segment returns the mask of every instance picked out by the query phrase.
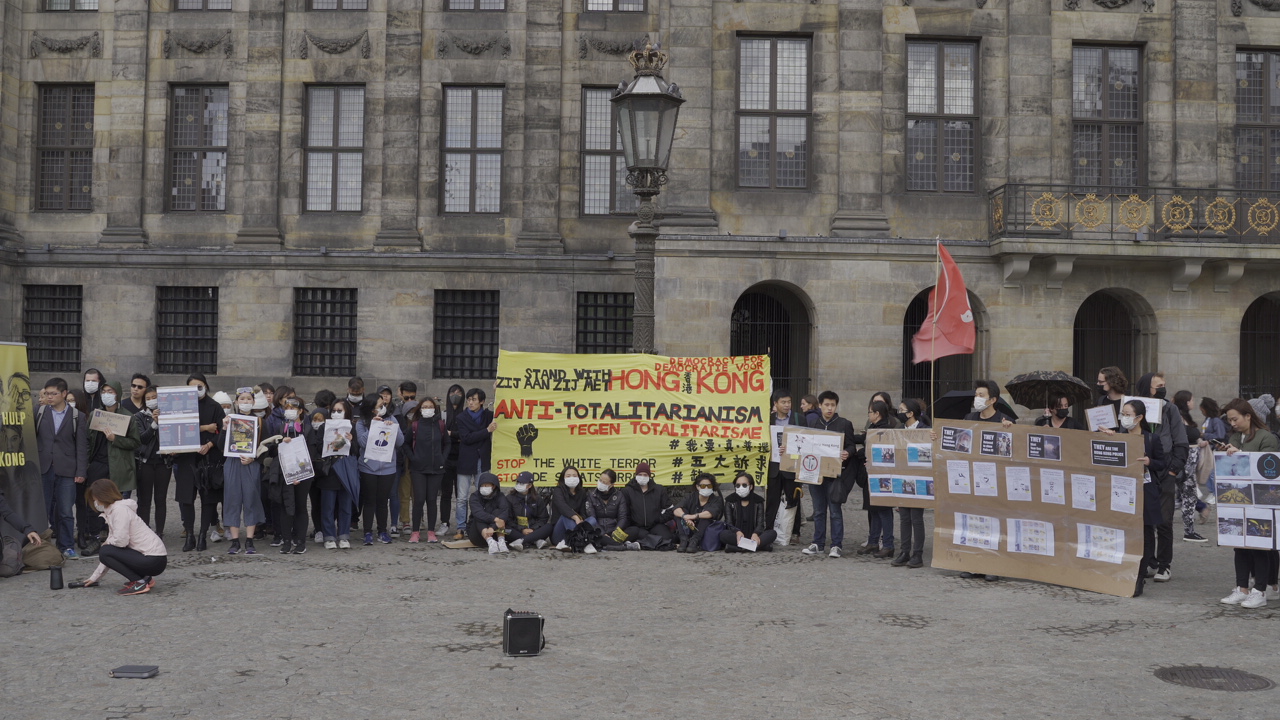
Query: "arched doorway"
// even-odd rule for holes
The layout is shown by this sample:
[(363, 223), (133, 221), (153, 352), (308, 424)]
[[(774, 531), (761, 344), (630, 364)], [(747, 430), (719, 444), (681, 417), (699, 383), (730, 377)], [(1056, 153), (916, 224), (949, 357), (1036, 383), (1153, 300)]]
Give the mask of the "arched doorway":
[[(914, 363), (912, 340), (928, 316), (928, 297), (933, 288), (929, 287), (918, 293), (908, 306), (903, 318), (902, 385), (902, 397), (922, 399), (927, 405), (932, 397), (940, 397), (953, 390), (972, 390), (974, 382), (982, 371), (986, 330), (982, 305), (973, 292), (968, 293), (977, 335), (974, 353), (941, 357), (934, 363), (928, 362)], [(931, 376), (934, 383), (932, 396), (930, 388)]]
[(1280, 396), (1280, 336), (1280, 293), (1260, 297), (1251, 304), (1243, 316), (1240, 331), (1239, 374), (1239, 397), (1250, 399), (1265, 394)]
[(810, 374), (809, 357), (811, 322), (808, 308), (796, 293), (785, 287), (773, 284), (760, 284), (749, 289), (740, 296), (732, 311), (730, 333), (730, 355), (769, 355), (774, 389), (787, 388), (796, 400), (809, 392)]
[(1142, 297), (1130, 291), (1115, 289), (1096, 291), (1082, 303), (1075, 316), (1073, 331), (1073, 374), (1092, 386), (1100, 369), (1109, 366), (1117, 366), (1130, 381), (1130, 392), (1142, 373), (1156, 371), (1155, 344), (1155, 313)]

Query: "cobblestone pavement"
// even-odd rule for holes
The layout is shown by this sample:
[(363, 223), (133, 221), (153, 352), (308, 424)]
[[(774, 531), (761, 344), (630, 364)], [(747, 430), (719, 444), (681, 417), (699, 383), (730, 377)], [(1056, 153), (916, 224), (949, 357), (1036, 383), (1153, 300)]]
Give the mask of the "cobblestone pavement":
[[(943, 719), (948, 718), (1154, 718), (1210, 720), (1280, 717), (1280, 689), (1239, 693), (1192, 689), (1165, 683), (1152, 676), (1160, 666), (1197, 664), (1237, 668), (1280, 681), (1280, 602), (1252, 612), (1218, 604), (1232, 584), (1230, 549), (1177, 543), (1173, 579), (1133, 601), (1032, 582), (962, 580), (955, 572), (890, 567), (885, 560), (807, 558), (796, 545), (757, 555), (625, 553), (573, 556), (546, 550), (490, 557), (484, 552), (405, 543), (331, 552), (313, 545), (304, 556), (281, 556), (263, 542), (259, 557), (227, 557), (225, 541), (204, 554), (181, 553), (170, 535), (171, 565), (151, 594), (116, 597), (117, 575), (103, 589), (49, 591), (46, 572), (1, 581), (0, 719), (57, 718), (356, 718), (618, 717)], [(541, 658), (506, 658), (500, 648), (502, 611), (509, 607), (544, 613), (548, 646)], [(159, 664), (162, 674), (151, 680), (112, 680), (106, 671), (122, 664)], [(855, 502), (848, 507), (848, 551), (865, 536), (865, 517)], [(70, 563), (66, 580), (85, 577), (94, 565), (86, 560)]]

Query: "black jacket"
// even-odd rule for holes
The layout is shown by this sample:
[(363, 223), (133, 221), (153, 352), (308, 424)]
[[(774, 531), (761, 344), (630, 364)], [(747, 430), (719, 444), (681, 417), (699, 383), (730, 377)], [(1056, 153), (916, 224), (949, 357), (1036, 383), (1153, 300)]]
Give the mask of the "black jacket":
[[(9, 505), (3, 493), (0, 493), (0, 521), (7, 523), (16, 529), (24, 536), (30, 533), (34, 532), (34, 528)], [(19, 538), (20, 546), (25, 540), (25, 538)]]
[(586, 515), (587, 490), (580, 485), (575, 493), (571, 494), (568, 487), (561, 483), (552, 489), (552, 499), (551, 504), (553, 516), (557, 518), (578, 516), (585, 519)]
[(674, 508), (667, 489), (651, 480), (647, 493), (634, 478), (621, 490), (627, 500), (629, 517), (631, 525), (646, 529), (671, 520), (671, 513)]
[(446, 423), (446, 428), (451, 440), (450, 450), (447, 465), (448, 470), (456, 470), (461, 443), (457, 435), (456, 421), (458, 416), (463, 410), (465, 400), (461, 401), (456, 405), (451, 404), (448, 398), (455, 390), (461, 393), (465, 392), (460, 385), (454, 384), (448, 389), (442, 406)]
[[(772, 412), (770, 416), (770, 433), (774, 432), (774, 427), (779, 426), (794, 426), (805, 427), (809, 425), (807, 421), (801, 418), (800, 414), (793, 411), (786, 419), (781, 420)], [(793, 472), (782, 472), (779, 468), (779, 464), (771, 461), (768, 468), (768, 478), (771, 480), (776, 479), (789, 480), (793, 480), (795, 475)]]
[(745, 508), (742, 504), (743, 498), (739, 498), (736, 493), (725, 498), (725, 504), (724, 517), (727, 530), (740, 531), (749, 538), (752, 534), (763, 534), (766, 530), (766, 503), (757, 493), (753, 492), (745, 498), (749, 503)]
[(1067, 417), (1061, 427), (1054, 427), (1051, 423), (1052, 417), (1041, 416), (1035, 420), (1034, 425), (1056, 430), (1059, 429), (1078, 430), (1082, 430), (1086, 429), (1073, 417)]
[(158, 453), (158, 443), (159, 439), (158, 424), (148, 409), (133, 414), (133, 421), (138, 431), (140, 444), (135, 451), (135, 457), (138, 463), (142, 464), (149, 463), (160, 463), (166, 458)]
[(1143, 523), (1150, 525), (1159, 525), (1164, 523), (1161, 490), (1161, 481), (1169, 467), (1168, 460), (1159, 437), (1149, 432), (1141, 432), (1136, 426), (1132, 432), (1141, 434), (1144, 441), (1145, 453), (1149, 460), (1148, 471), (1153, 481), (1144, 483), (1142, 478), (1137, 479), (1142, 484), (1143, 499)]
[(717, 493), (713, 493), (704, 505), (700, 504), (700, 495), (695, 489), (689, 493), (680, 506), (685, 514), (697, 514), (703, 512), (710, 512), (712, 521), (722, 518), (724, 514), (724, 505), (723, 498)]
[(626, 528), (630, 526), (627, 498), (619, 488), (611, 488), (608, 494), (602, 494), (597, 490), (590, 491), (586, 501), (588, 517), (594, 517), (598, 528), (608, 535), (619, 527)]
[(405, 442), (402, 448), (407, 458), (410, 471), (427, 474), (443, 473), (450, 451), (451, 442), (443, 418), (423, 419), (419, 413), (415, 413), (415, 417), (405, 417), (402, 423)]
[(462, 475), (471, 475), (476, 474), (477, 463), (479, 463), (479, 473), (488, 472), (490, 468), (492, 445), (492, 436), (487, 429), (494, 419), (492, 410), (482, 409), (479, 422), (474, 421), (469, 412), (464, 409), (456, 418), (456, 433), (461, 446), (458, 457), (458, 472)]
[(528, 526), (520, 526), (533, 530), (537, 530), (550, 522), (550, 506), (535, 488), (531, 488), (526, 494), (522, 495), (514, 490), (507, 494), (507, 500), (517, 525), (519, 525), (519, 518), (525, 518)]
[(476, 491), (471, 494), (469, 498), (470, 519), (486, 526), (494, 524), (495, 520), (501, 518), (505, 523), (507, 527), (513, 527), (515, 523), (511, 507), (506, 497), (500, 492), (496, 491), (489, 498), (485, 498)]
[(820, 414), (816, 420), (810, 423), (811, 428), (844, 433), (843, 449), (849, 453), (848, 459), (842, 461), (842, 470), (839, 478), (824, 478), (823, 485), (828, 487), (828, 501), (838, 504), (844, 503), (855, 484), (865, 486), (865, 480), (859, 482), (859, 470), (865, 476), (865, 457), (857, 452), (857, 439), (859, 435), (849, 420), (835, 414), (830, 421), (825, 421)]
[(36, 411), (37, 442), (41, 474), (46, 473), (52, 468), (56, 475), (67, 477), (87, 477), (89, 434), (89, 417), (76, 409), (68, 406), (62, 423), (55, 434), (54, 414), (51, 407), (41, 405)]
[[(1162, 480), (1171, 480), (1184, 471), (1189, 450), (1189, 444), (1186, 429), (1179, 412), (1172, 402), (1164, 401), (1161, 407), (1161, 418), (1146, 418), (1148, 423), (1152, 425), (1152, 431), (1161, 441), (1166, 459), (1165, 471), (1159, 476)], [(1137, 395), (1144, 397), (1151, 397), (1151, 386), (1154, 376), (1153, 372), (1142, 376), (1137, 383)]]

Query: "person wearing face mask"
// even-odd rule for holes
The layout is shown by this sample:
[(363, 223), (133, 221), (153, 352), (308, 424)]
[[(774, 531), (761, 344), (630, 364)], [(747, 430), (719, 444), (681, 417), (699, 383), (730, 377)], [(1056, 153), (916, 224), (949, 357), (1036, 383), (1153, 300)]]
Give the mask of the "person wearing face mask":
[(681, 505), (674, 510), (674, 515), (678, 522), (677, 527), (681, 539), (677, 551), (684, 553), (696, 553), (702, 551), (702, 542), (706, 532), (712, 523), (721, 518), (724, 513), (724, 501), (716, 491), (715, 477), (711, 473), (703, 472), (696, 477), (694, 483), (695, 492), (689, 494)]
[(462, 529), (466, 526), (468, 504), (466, 498), (471, 494), (478, 475), (490, 471), (492, 437), (497, 427), (492, 410), (484, 407), (486, 396), (483, 390), (474, 387), (466, 393), (466, 407), (458, 416), (455, 427), (458, 441), (461, 445), (459, 453), (456, 492), (456, 506), (455, 521), (459, 531), (456, 539), (463, 539)]
[(405, 403), (409, 407), (404, 416), (403, 429), (406, 440), (404, 447), (412, 487), (410, 543), (420, 543), (424, 502), (427, 510), (427, 543), (439, 542), (435, 532), (437, 517), (437, 501), (451, 443), (444, 420), (434, 399), (425, 397), (421, 402)]
[(625, 529), (630, 526), (629, 510), (627, 496), (616, 486), (616, 473), (611, 469), (605, 469), (598, 476), (595, 490), (588, 493), (586, 507), (588, 523), (600, 529), (607, 550), (640, 550), (639, 544), (629, 537)]
[(926, 415), (923, 401), (912, 398), (905, 398), (899, 404), (896, 417), (903, 429), (913, 430), (918, 429), (929, 429), (931, 425)]
[(363, 378), (356, 376), (349, 379), (346, 399), (351, 405), (355, 414), (353, 417), (349, 418), (353, 423), (363, 417), (361, 414), (363, 410), (365, 399), (365, 388)]
[[(358, 462), (360, 472), (362, 513), (365, 545), (372, 545), (374, 541), (373, 524), (376, 517), (378, 530), (377, 540), (386, 545), (392, 542), (388, 529), (388, 513), (391, 494), (396, 477), (397, 467), (395, 461), (386, 462), (366, 459), (362, 452)], [(355, 423), (358, 442), (361, 447), (367, 447), (371, 429), (381, 425), (397, 425), (396, 421), (391, 417), (388, 403), (379, 395), (372, 395), (366, 399), (362, 409), (362, 418)], [(404, 432), (395, 432), (395, 444), (398, 449), (404, 444)]]
[(514, 487), (506, 496), (514, 519), (513, 534), (515, 539), (508, 544), (511, 549), (520, 550), (533, 546), (539, 549), (545, 548), (552, 533), (553, 527), (551, 523), (550, 506), (541, 496), (534, 486), (534, 478), (532, 473), (525, 471), (517, 475)]
[(170, 465), (172, 455), (160, 455), (158, 425), (159, 415), (157, 389), (149, 386), (143, 393), (143, 408), (133, 415), (133, 424), (138, 433), (139, 445), (134, 454), (137, 470), (138, 514), (146, 524), (150, 521), (153, 498), (155, 503), (155, 519), (153, 527), (158, 536), (163, 536), (167, 513), (167, 492), (172, 471)]
[[(309, 422), (305, 422), (305, 410), (294, 392), (290, 388), (288, 394), (283, 396), (277, 409), (281, 411), (282, 419), (279, 425), (268, 423), (270, 436), (281, 436), (280, 442), (270, 448), (274, 461), (268, 472), (268, 490), (272, 504), (277, 511), (279, 545), (274, 540), (272, 545), (280, 547), (280, 554), (302, 554), (306, 553), (307, 526), (308, 518), (307, 503), (314, 477), (291, 484), (285, 483), (278, 449), (283, 445), (299, 441), (306, 445), (310, 454), (312, 428)], [(313, 469), (320, 458), (317, 454), (311, 458)]]
[(725, 501), (724, 519), (725, 527), (720, 533), (720, 539), (726, 552), (750, 552), (739, 547), (739, 540), (748, 539), (756, 543), (755, 551), (770, 551), (777, 536), (776, 532), (766, 524), (765, 502), (755, 491), (754, 477), (749, 473), (741, 470), (734, 478), (734, 494)]
[[(322, 530), (322, 517), (321, 510), (322, 506), (321, 491), (319, 485), (320, 465), (317, 461), (316, 467), (317, 473), (317, 481), (312, 484), (310, 495), (310, 504), (312, 516), (312, 524), (315, 531), (314, 542), (318, 544), (324, 541)], [(312, 406), (313, 419), (318, 417), (318, 421), (313, 420), (313, 428), (318, 422), (321, 428), (335, 399), (334, 393), (327, 389), (323, 389), (316, 393)], [(314, 444), (318, 447), (322, 438), (313, 438)], [(312, 455), (316, 458), (321, 458), (318, 450)]]
[(1206, 543), (1207, 539), (1198, 533), (1195, 526), (1197, 514), (1206, 507), (1200, 498), (1198, 477), (1200, 468), (1204, 463), (1200, 443), (1200, 430), (1193, 420), (1190, 409), (1193, 396), (1190, 391), (1182, 390), (1175, 394), (1173, 402), (1187, 434), (1188, 452), (1185, 467), (1177, 486), (1177, 499), (1183, 524), (1184, 534), (1183, 540), (1189, 542)]
[(501, 493), (499, 479), (491, 473), (482, 473), (478, 479), (477, 488), (469, 497), (470, 517), (467, 527), (467, 535), (473, 545), (480, 547), (488, 546), (489, 555), (509, 552), (505, 537), (512, 531), (514, 520), (511, 509), (506, 497)]
[[(889, 564), (894, 567), (907, 567), (913, 569), (923, 566), (923, 551), (926, 540), (923, 508), (899, 507), (897, 510), (899, 518), (898, 554)], [(904, 429), (913, 430), (930, 428), (930, 424), (924, 414), (924, 404), (920, 399), (906, 398), (899, 405), (898, 418)]]
[(1068, 396), (1060, 394), (1052, 397), (1050, 401), (1050, 407), (1046, 408), (1043, 415), (1035, 420), (1034, 425), (1042, 427), (1047, 427), (1055, 429), (1083, 430), (1085, 429), (1075, 418), (1071, 417), (1071, 401)]
[[(284, 499), (281, 491), (282, 477), (277, 466), (277, 447), (273, 446), (262, 459), (263, 468), (262, 501), (266, 521), (264, 526), (257, 529), (260, 535), (272, 534), (271, 547), (281, 547), (285, 544), (284, 532)], [(274, 400), (268, 400), (268, 406), (265, 410), (265, 420), (259, 422), (266, 427), (263, 433), (264, 438), (284, 436), (284, 428), (288, 422), (285, 418), (285, 404), (291, 401), (291, 406), (295, 411), (293, 423), (297, 423), (300, 416), (297, 412), (302, 407), (292, 386), (282, 385), (275, 389)], [(254, 388), (255, 400), (258, 393), (266, 394), (259, 386)], [(255, 416), (258, 409), (255, 401)]]
[[(1235, 548), (1233, 553), (1236, 578), (1236, 585), (1231, 594), (1221, 599), (1221, 603), (1251, 609), (1266, 607), (1268, 600), (1280, 599), (1280, 587), (1271, 582), (1280, 556), (1275, 550), (1247, 548)], [(1233, 455), (1239, 452), (1280, 452), (1280, 442), (1249, 402), (1241, 398), (1234, 398), (1223, 407), (1225, 420), (1231, 432), (1225, 444), (1218, 442), (1214, 446), (1218, 451)]]
[(1014, 424), (1013, 419), (1002, 412), (997, 407), (1000, 397), (1000, 389), (998, 384), (990, 380), (980, 380), (975, 383), (974, 398), (971, 412), (964, 417), (964, 421), (975, 421), (999, 423), (1008, 428)]
[[(130, 496), (137, 487), (137, 471), (133, 453), (140, 445), (138, 428), (130, 421), (126, 435), (117, 435), (109, 431), (90, 430), (91, 483), (102, 476), (95, 477), (92, 468), (92, 460), (95, 455), (95, 446), (100, 446), (107, 466), (106, 477), (110, 477), (126, 498)], [(126, 416), (132, 419), (132, 415), (120, 406), (121, 388), (119, 381), (111, 381), (104, 386), (100, 393), (103, 411)]]
[[(174, 464), (175, 492), (186, 537), (183, 548), (184, 553), (194, 550), (204, 551), (207, 547), (206, 537), (208, 522), (213, 516), (219, 492), (208, 486), (197, 487), (197, 474), (203, 464), (206, 474), (213, 468), (222, 467), (222, 452), (218, 441), (226, 414), (221, 407), (208, 393), (208, 383), (202, 373), (192, 373), (185, 384), (197, 388), (200, 446), (196, 452), (176, 455)], [(204, 528), (198, 536), (195, 532), (195, 501), (198, 493), (201, 499), (201, 524)]]
[[(857, 550), (858, 555), (871, 555), (878, 558), (888, 558), (894, 556), (893, 508), (870, 504), (869, 488), (864, 485), (862, 489), (863, 493), (863, 506), (867, 511), (869, 532), (866, 544)], [(868, 420), (867, 431), (893, 428), (890, 418), (890, 406), (881, 400), (873, 400), (868, 411)], [(859, 437), (865, 445), (867, 435), (863, 434)]]
[(1118, 417), (1122, 400), (1128, 391), (1128, 383), (1127, 378), (1119, 368), (1114, 366), (1109, 366), (1101, 369), (1098, 374), (1096, 387), (1099, 398), (1095, 406), (1106, 404), (1112, 405)]
[(101, 408), (100, 392), (105, 383), (105, 379), (101, 371), (95, 368), (90, 368), (85, 371), (83, 375), (83, 381), (84, 393), (87, 399), (87, 404), (82, 408), (78, 408), (82, 411), (91, 414), (92, 410)]
[(1181, 417), (1173, 403), (1164, 401), (1167, 391), (1163, 371), (1142, 375), (1137, 384), (1137, 394), (1142, 397), (1159, 399), (1161, 407), (1159, 416), (1148, 419), (1151, 431), (1160, 441), (1167, 461), (1162, 472), (1152, 476), (1160, 490), (1160, 509), (1165, 521), (1156, 525), (1156, 563), (1155, 582), (1165, 582), (1171, 579), (1171, 565), (1173, 557), (1173, 519), (1175, 502), (1182, 474), (1185, 470), (1189, 447), (1187, 432)]
[[(223, 466), (223, 507), (226, 527), (232, 539), (227, 554), (237, 554), (242, 551), (239, 536), (240, 528), (244, 527), (246, 536), (244, 548), (245, 555), (257, 554), (254, 544), (255, 533), (265, 520), (261, 500), (262, 456), (252, 457), (226, 457)], [(253, 409), (255, 397), (261, 397), (265, 403), (265, 397), (259, 390), (256, 394), (253, 388), (243, 387), (238, 389), (235, 401), (238, 414), (246, 414)], [(255, 451), (266, 437), (264, 423), (259, 422), (254, 443)], [(218, 448), (224, 447), (226, 430), (230, 417), (222, 419), (223, 428), (218, 437)], [(202, 525), (208, 521), (202, 517)], [(202, 527), (202, 538), (205, 531)]]
[(551, 505), (554, 516), (552, 538), (557, 550), (566, 551), (570, 549), (565, 540), (567, 534), (585, 521), (587, 492), (581, 485), (581, 472), (574, 466), (567, 466), (561, 470), (556, 487), (552, 491)]
[(651, 466), (647, 461), (637, 462), (634, 476), (622, 490), (626, 497), (631, 525), (625, 528), (628, 538), (639, 545), (640, 549), (651, 550), (670, 550), (674, 548), (674, 536), (667, 524), (673, 517), (674, 506), (666, 488), (653, 481)]
[(86, 494), (94, 511), (102, 514), (108, 528), (108, 535), (101, 549), (97, 569), (79, 586), (90, 587), (97, 585), (107, 570), (114, 570), (126, 578), (126, 584), (116, 592), (121, 595), (136, 595), (148, 592), (155, 587), (155, 577), (163, 573), (167, 565), (167, 551), (162, 540), (136, 515), (136, 500), (124, 498), (110, 479), (100, 479), (89, 487)]
[[(350, 533), (352, 513), (360, 497), (360, 482), (358, 462), (360, 447), (356, 445), (354, 434), (348, 431), (343, 434), (345, 441), (351, 445), (349, 455), (323, 458), (317, 467), (318, 473), (317, 484), (321, 492), (321, 524), (325, 549), (350, 549)], [(333, 402), (326, 422), (348, 420), (353, 406), (342, 398)], [(313, 428), (314, 435), (321, 443), (325, 434), (325, 427)]]
[[(1141, 435), (1144, 442), (1144, 456), (1140, 459), (1145, 467), (1142, 478), (1144, 499), (1143, 506), (1144, 552), (1138, 580), (1136, 596), (1141, 594), (1145, 578), (1152, 577), (1161, 567), (1156, 543), (1158, 526), (1166, 522), (1161, 505), (1160, 479), (1165, 473), (1168, 463), (1168, 458), (1159, 439), (1153, 432), (1145, 416), (1146, 406), (1141, 400), (1133, 399), (1123, 404), (1118, 419), (1121, 433)], [(1116, 431), (1103, 428), (1102, 433), (1113, 435)]]
[[(392, 533), (396, 537), (397, 527), (408, 534), (412, 519), (412, 479), (408, 466), (406, 447), (398, 455), (398, 477), (394, 498)], [(412, 412), (419, 409), (416, 384), (410, 381), (404, 381), (399, 384), (396, 396), (392, 398), (393, 416), (404, 427), (408, 418), (412, 416)], [(443, 420), (443, 415), (437, 409), (436, 415)], [(428, 529), (435, 530), (434, 525)]]
[(233, 399), (224, 391), (219, 391), (213, 394), (213, 400), (221, 406), (225, 414), (236, 412)]
[(448, 389), (443, 409), (447, 429), (451, 443), (449, 456), (446, 461), (445, 472), (442, 479), (439, 499), (440, 515), (440, 526), (436, 532), (445, 533), (449, 529), (449, 509), (454, 507), (452, 500), (457, 484), (458, 462), (461, 445), (457, 432), (457, 421), (464, 408), (464, 390), (461, 385), (453, 384)]

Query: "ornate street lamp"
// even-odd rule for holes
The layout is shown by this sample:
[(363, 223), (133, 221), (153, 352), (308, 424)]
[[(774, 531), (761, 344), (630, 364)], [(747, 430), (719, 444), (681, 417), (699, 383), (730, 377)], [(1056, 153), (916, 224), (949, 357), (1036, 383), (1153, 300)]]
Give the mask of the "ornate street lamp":
[(644, 49), (632, 52), (628, 58), (636, 73), (630, 84), (620, 83), (612, 98), (628, 173), (626, 180), (639, 200), (636, 221), (631, 224), (628, 231), (635, 245), (635, 300), (633, 318), (633, 352), (654, 353), (654, 250), (657, 230), (653, 223), (655, 215), (653, 200), (667, 180), (667, 170), (679, 108), (685, 101), (678, 86), (663, 79), (661, 72), (669, 56), (647, 43)]

